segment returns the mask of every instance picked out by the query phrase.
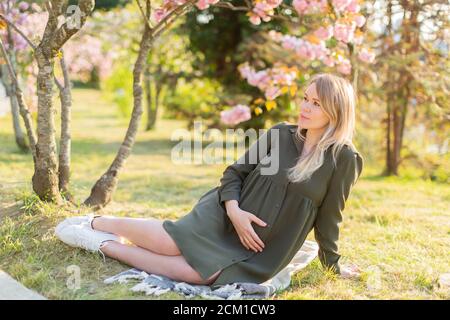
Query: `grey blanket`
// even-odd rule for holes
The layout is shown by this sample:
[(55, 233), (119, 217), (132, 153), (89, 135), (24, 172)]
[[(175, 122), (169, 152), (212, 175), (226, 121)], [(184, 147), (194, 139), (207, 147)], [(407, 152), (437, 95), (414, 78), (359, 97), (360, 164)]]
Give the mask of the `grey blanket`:
[(211, 286), (190, 284), (188, 283), (175, 281), (163, 275), (149, 274), (143, 271), (133, 268), (110, 277), (104, 280), (105, 284), (122, 283), (127, 283), (131, 281), (138, 281), (130, 290), (134, 292), (141, 292), (147, 295), (153, 295), (157, 296), (172, 291), (180, 294), (187, 298), (198, 296), (208, 299), (223, 299), (227, 300), (242, 299), (261, 299), (268, 298), (288, 288), (290, 284), (292, 275), (307, 266), (318, 254), (318, 246), (316, 242), (307, 240), (299, 250), (289, 264), (272, 278), (260, 284), (244, 282), (236, 282), (224, 285), (212, 290)]

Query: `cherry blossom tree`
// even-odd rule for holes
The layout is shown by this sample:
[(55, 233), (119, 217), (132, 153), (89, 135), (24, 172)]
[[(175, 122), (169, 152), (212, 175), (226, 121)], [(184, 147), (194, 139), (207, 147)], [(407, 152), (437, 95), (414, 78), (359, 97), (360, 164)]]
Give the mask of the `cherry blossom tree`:
[[(181, 16), (195, 7), (199, 10), (204, 10), (212, 6), (244, 12), (252, 24), (256, 25), (276, 19), (301, 24), (303, 15), (324, 15), (324, 26), (301, 37), (280, 33), (274, 30), (269, 33), (273, 41), (280, 44), (284, 50), (293, 52), (303, 58), (320, 60), (327, 65), (335, 65), (340, 72), (347, 74), (354, 72), (351, 62), (355, 54), (362, 60), (369, 61), (373, 60), (370, 49), (360, 49), (363, 39), (361, 30), (357, 29), (363, 26), (365, 19), (359, 12), (361, 2), (357, 0), (294, 0), (291, 7), (278, 0), (246, 0), (244, 5), (237, 7), (227, 1), (211, 0), (163, 0), (161, 4), (155, 7), (150, 0), (136, 0), (136, 4), (141, 12), (144, 25), (139, 46), (139, 51), (133, 68), (133, 109), (127, 132), (113, 163), (92, 188), (90, 195), (83, 204), (99, 208), (109, 203), (118, 181), (118, 176), (133, 146), (142, 112), (142, 77), (148, 55), (155, 40)], [(22, 38), (33, 48), (38, 70), (37, 76), (38, 118), (38, 139), (35, 145), (35, 172), (33, 176), (33, 189), (41, 198), (59, 203), (61, 198), (58, 188), (58, 162), (56, 158), (56, 150), (52, 96), (55, 59), (63, 57), (62, 48), (84, 26), (95, 4), (94, 0), (79, 0), (74, 14), (66, 15), (67, 1), (61, 0), (45, 1), (48, 16), (43, 34), (38, 40), (37, 46), (22, 33)], [(295, 82), (299, 70), (278, 60), (271, 68), (257, 71), (249, 64), (245, 64), (239, 68), (242, 76), (250, 83), (264, 91), (264, 99), (260, 97), (259, 102), (264, 102), (268, 110), (276, 107), (275, 99), (284, 94), (295, 95), (297, 88)], [(223, 114), (222, 118), (234, 124), (248, 118), (248, 107), (241, 104)], [(328, 41), (332, 35), (339, 43), (332, 48), (327, 47)], [(67, 92), (66, 84), (56, 83), (61, 92)], [(343, 49), (346, 44), (350, 51), (350, 59), (345, 56)], [(13, 26), (7, 18), (0, 16), (7, 25)], [(92, 58), (87, 56), (81, 57), (81, 61), (85, 62)], [(65, 60), (61, 59), (61, 67), (64, 68)], [(70, 56), (73, 61), (80, 57)], [(18, 100), (22, 96), (19, 89)], [(72, 26), (76, 21), (77, 27)], [(357, 51), (355, 45), (359, 46)]]

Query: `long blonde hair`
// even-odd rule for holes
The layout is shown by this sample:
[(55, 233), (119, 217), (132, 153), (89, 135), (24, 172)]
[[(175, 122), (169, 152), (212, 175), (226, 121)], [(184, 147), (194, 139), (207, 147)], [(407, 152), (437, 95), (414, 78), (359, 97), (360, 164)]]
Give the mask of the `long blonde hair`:
[[(288, 179), (292, 182), (299, 182), (307, 180), (311, 177), (314, 172), (322, 166), (325, 158), (325, 151), (332, 145), (332, 155), (335, 166), (337, 157), (344, 145), (348, 145), (353, 151), (357, 151), (352, 141), (355, 130), (355, 111), (357, 100), (357, 96), (353, 87), (349, 81), (339, 76), (328, 73), (320, 73), (313, 76), (309, 81), (307, 86), (316, 83), (316, 90), (323, 110), (330, 120), (327, 128), (316, 145), (314, 147), (312, 152), (297, 161), (296, 165), (288, 170)], [(296, 135), (300, 140), (305, 141), (307, 129), (299, 126)]]

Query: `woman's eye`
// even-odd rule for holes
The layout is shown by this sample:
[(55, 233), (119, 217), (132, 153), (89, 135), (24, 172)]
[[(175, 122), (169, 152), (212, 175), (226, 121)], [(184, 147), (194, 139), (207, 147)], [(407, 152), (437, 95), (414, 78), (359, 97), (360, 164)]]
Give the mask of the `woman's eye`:
[(321, 106), (316, 102), (315, 101), (315, 105), (319, 107)]

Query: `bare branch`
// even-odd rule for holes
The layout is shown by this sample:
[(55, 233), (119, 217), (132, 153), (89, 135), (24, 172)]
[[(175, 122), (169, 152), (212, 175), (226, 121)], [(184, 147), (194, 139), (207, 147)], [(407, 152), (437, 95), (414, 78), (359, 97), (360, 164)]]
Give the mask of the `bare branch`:
[(60, 50), (64, 44), (66, 42), (75, 34), (80, 30), (85, 23), (87, 18), (94, 8), (95, 1), (91, 0), (78, 0), (78, 6), (79, 12), (73, 14), (79, 18), (79, 26), (75, 27), (69, 27), (67, 21), (61, 25), (61, 27), (57, 28), (57, 19), (62, 9), (62, 5), (65, 1), (57, 0), (53, 0), (51, 5), (53, 5), (49, 12), (49, 18), (42, 42), (48, 42), (49, 45), (46, 54), (49, 57), (54, 57), (59, 49)]
[[(143, 8), (139, 0), (136, 0), (136, 2), (140, 11), (142, 15), (142, 16), (150, 29), (150, 30), (154, 28), (153, 27), (150, 20), (150, 15), (148, 15), (145, 13)], [(151, 7), (147, 5), (147, 10), (151, 9), (149, 8)]]
[(225, 8), (229, 9), (233, 11), (249, 11), (252, 9), (251, 6), (247, 7), (248, 6), (238, 6), (240, 7), (235, 6), (229, 2), (218, 2), (218, 3), (211, 5), (217, 7)]
[(19, 34), (23, 37), (22, 38), (33, 48), (34, 51), (36, 49), (36, 45), (18, 28), (15, 24), (2, 14), (0, 12), (0, 19), (4, 21), (13, 29)]
[(175, 15), (175, 19), (183, 13), (184, 9), (193, 5), (197, 0), (188, 0), (188, 1), (181, 5), (177, 7), (173, 10), (158, 23), (152, 31), (152, 35), (161, 33), (164, 30), (160, 30), (158, 29), (166, 27), (173, 23), (174, 22), (167, 22)]
[(30, 114), (26, 106), (23, 98), (23, 94), (20, 88), (15, 71), (10, 60), (1, 38), (0, 36), (0, 49), (5, 61), (6, 61), (7, 66), (12, 82), (13, 90), (16, 95), (17, 101), (19, 105), (20, 111), (24, 121), (27, 133), (29, 139), (30, 149), (33, 156), (34, 162), (36, 159), (36, 149), (37, 139), (35, 135)]

